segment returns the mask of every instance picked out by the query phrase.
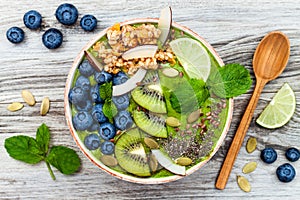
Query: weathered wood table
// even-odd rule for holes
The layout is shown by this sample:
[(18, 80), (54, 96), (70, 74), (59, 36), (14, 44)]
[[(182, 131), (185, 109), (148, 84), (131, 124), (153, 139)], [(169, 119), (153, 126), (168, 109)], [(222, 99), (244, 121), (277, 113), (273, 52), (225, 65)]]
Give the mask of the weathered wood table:
[[(80, 17), (86, 14), (93, 14), (100, 20), (96, 32), (86, 33), (80, 28), (79, 22), (74, 26), (66, 27), (58, 23), (54, 15), (56, 9), (63, 1), (46, 0), (30, 1), (2, 0), (0, 8), (0, 199), (202, 199), (239, 199), (243, 198), (270, 199), (300, 199), (300, 161), (293, 163), (298, 173), (294, 181), (287, 184), (279, 182), (275, 174), (276, 167), (288, 161), (284, 155), (285, 149), (290, 146), (300, 147), (300, 0), (267, 0), (259, 1), (245, 0), (215, 1), (205, 0), (201, 1), (193, 0), (172, 0), (168, 1), (156, 0), (143, 1), (139, 0), (90, 0), (84, 1), (76, 0), (70, 1), (79, 9)], [(90, 162), (79, 150), (69, 132), (64, 115), (64, 89), (67, 76), (74, 59), (83, 46), (100, 31), (116, 22), (139, 17), (159, 17), (160, 9), (171, 4), (173, 11), (173, 20), (192, 29), (207, 40), (217, 51), (226, 64), (236, 62), (244, 65), (250, 70), (253, 80), (252, 61), (253, 54), (258, 43), (264, 35), (273, 30), (279, 30), (283, 32), (289, 37), (291, 45), (291, 54), (287, 67), (281, 76), (267, 85), (262, 94), (246, 137), (253, 136), (258, 139), (258, 150), (251, 154), (246, 152), (244, 143), (238, 156), (229, 179), (226, 189), (222, 191), (215, 189), (215, 181), (224, 158), (252, 92), (253, 86), (248, 93), (234, 99), (234, 111), (232, 123), (225, 141), (213, 159), (200, 170), (185, 178), (168, 184), (152, 185), (139, 185), (119, 180), (102, 171)], [(31, 166), (10, 158), (4, 148), (4, 139), (14, 135), (23, 134), (34, 136), (37, 127), (44, 122), (49, 126), (52, 132), (51, 145), (65, 145), (74, 149), (78, 152), (82, 161), (82, 167), (79, 173), (71, 176), (62, 175), (55, 170), (57, 181), (52, 181), (44, 163)], [(259, 114), (284, 82), (288, 82), (296, 93), (297, 103), (296, 111), (289, 123), (280, 129), (268, 130), (260, 127), (254, 122)], [(63, 45), (57, 50), (47, 50), (42, 43), (42, 34), (50, 27), (58, 28), (63, 32), (64, 38)], [(258, 161), (258, 167), (256, 171), (246, 176), (252, 185), (252, 190), (249, 194), (241, 191), (236, 182), (236, 176), (242, 174), (241, 170), (244, 164), (249, 161)], [(10, 112), (5, 108), (13, 101), (23, 102), (21, 95), (22, 89), (29, 89), (36, 96), (37, 104), (33, 107), (25, 106), (20, 112)], [(22, 20), (24, 13), (31, 9), (37, 10), (43, 15), (43, 28), (38, 31), (31, 31), (25, 27)], [(8, 42), (5, 35), (7, 29), (13, 26), (19, 26), (23, 28), (26, 34), (25, 41), (17, 46)], [(259, 158), (260, 151), (266, 146), (272, 146), (278, 151), (278, 160), (270, 165), (262, 163)], [(47, 95), (51, 101), (51, 108), (49, 113), (43, 117), (39, 115), (39, 108), (42, 100)]]

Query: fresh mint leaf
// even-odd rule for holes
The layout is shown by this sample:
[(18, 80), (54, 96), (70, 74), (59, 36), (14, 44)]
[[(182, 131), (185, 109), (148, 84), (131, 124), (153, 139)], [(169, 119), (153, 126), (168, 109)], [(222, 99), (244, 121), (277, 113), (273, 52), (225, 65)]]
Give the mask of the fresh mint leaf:
[(108, 82), (106, 83), (105, 83), (101, 85), (100, 84), (99, 91), (99, 92), (101, 99), (105, 100), (113, 98), (112, 97), (112, 82)]
[(102, 111), (104, 115), (108, 118), (110, 122), (112, 122), (114, 117), (117, 113), (118, 111), (114, 103), (110, 100), (106, 100), (104, 104), (103, 105), (103, 109)]
[(195, 93), (195, 95), (197, 99), (198, 103), (198, 107), (202, 106), (203, 103), (208, 99), (210, 95), (209, 91), (206, 86), (205, 82), (201, 79), (190, 79), (189, 82)]
[(46, 154), (48, 151), (50, 139), (50, 132), (48, 127), (43, 123), (37, 130), (36, 135), (36, 140), (38, 145), (41, 150), (42, 151)]
[(222, 98), (228, 98), (235, 97), (247, 92), (250, 88), (252, 84), (252, 82), (249, 71), (243, 66), (239, 64), (228, 64), (216, 71), (210, 76), (207, 82), (207, 85), (212, 92), (216, 95)]
[(68, 175), (78, 171), (79, 168), (81, 164), (80, 159), (76, 152), (74, 150), (64, 146), (53, 146), (50, 150), (49, 154), (46, 159), (46, 161), (56, 168), (62, 173)]
[(31, 164), (35, 164), (43, 160), (44, 159), (43, 154), (44, 152), (40, 150), (39, 146), (37, 142), (34, 138), (28, 136), (20, 135), (18, 136), (14, 136), (6, 139), (4, 145), (8, 153), (12, 158)]

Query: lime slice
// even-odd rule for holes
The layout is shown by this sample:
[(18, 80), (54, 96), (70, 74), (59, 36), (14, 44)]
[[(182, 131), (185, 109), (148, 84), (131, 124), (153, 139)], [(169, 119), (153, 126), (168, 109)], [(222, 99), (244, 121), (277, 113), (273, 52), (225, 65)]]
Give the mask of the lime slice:
[(198, 78), (196, 79), (202, 78), (205, 82), (209, 76), (211, 64), (210, 62), (210, 58), (206, 50), (201, 44), (201, 43), (193, 39), (187, 38), (180, 38), (170, 42), (170, 47), (171, 45), (172, 50), (177, 57), (184, 69), (187, 74), (190, 78)]
[(259, 125), (263, 126), (263, 127), (272, 129), (281, 127), (287, 123), (291, 118), (293, 115), (295, 111), (296, 106), (296, 102), (295, 95), (291, 87), (286, 83), (282, 86), (282, 87), (275, 95), (271, 101), (263, 111), (260, 115), (256, 121)]

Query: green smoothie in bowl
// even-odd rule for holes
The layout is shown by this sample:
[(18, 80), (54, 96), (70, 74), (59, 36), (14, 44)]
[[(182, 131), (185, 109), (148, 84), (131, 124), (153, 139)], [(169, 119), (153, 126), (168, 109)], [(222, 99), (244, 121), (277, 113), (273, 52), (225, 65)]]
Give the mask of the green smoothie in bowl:
[(72, 134), (79, 147), (92, 162), (110, 174), (124, 180), (138, 183), (151, 184), (168, 182), (179, 179), (194, 172), (203, 166), (216, 152), (224, 139), (229, 127), (232, 115), (233, 100), (220, 92), (214, 92), (208, 84), (216, 82), (216, 78), (223, 63), (210, 45), (192, 31), (171, 21), (171, 8), (164, 8), (159, 19), (148, 18), (132, 20), (116, 24), (102, 32), (86, 46), (76, 59), (68, 77), (65, 99), (65, 109), (67, 121)]

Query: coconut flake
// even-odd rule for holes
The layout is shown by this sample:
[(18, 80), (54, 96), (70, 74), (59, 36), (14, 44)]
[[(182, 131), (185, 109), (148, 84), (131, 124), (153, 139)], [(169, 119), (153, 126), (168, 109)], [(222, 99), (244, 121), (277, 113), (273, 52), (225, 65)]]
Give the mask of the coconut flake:
[(184, 166), (181, 166), (172, 161), (172, 159), (166, 155), (160, 150), (156, 149), (152, 149), (151, 151), (154, 156), (155, 156), (159, 163), (161, 165), (166, 169), (175, 174), (182, 175), (186, 175), (186, 171)]
[(103, 70), (103, 66), (90, 52), (86, 51), (84, 51), (84, 53), (87, 59), (91, 65), (96, 71), (101, 72)]
[(113, 86), (113, 90), (112, 95), (115, 96), (119, 96), (125, 94), (129, 92), (135, 88), (137, 87), (138, 83), (142, 81), (144, 78), (147, 72), (147, 70), (140, 68), (133, 76), (124, 83), (122, 84)]
[(158, 25), (159, 30), (161, 30), (161, 35), (160, 33), (159, 41), (160, 41), (162, 45), (164, 45), (168, 38), (170, 34), (170, 32), (172, 21), (172, 12), (171, 7), (167, 7), (161, 10), (161, 11), (159, 20)]
[(154, 45), (141, 45), (143, 46), (138, 46), (131, 49), (130, 49), (122, 54), (122, 58), (126, 60), (134, 59), (139, 58), (141, 58), (154, 57), (156, 52), (158, 48), (158, 46)]

